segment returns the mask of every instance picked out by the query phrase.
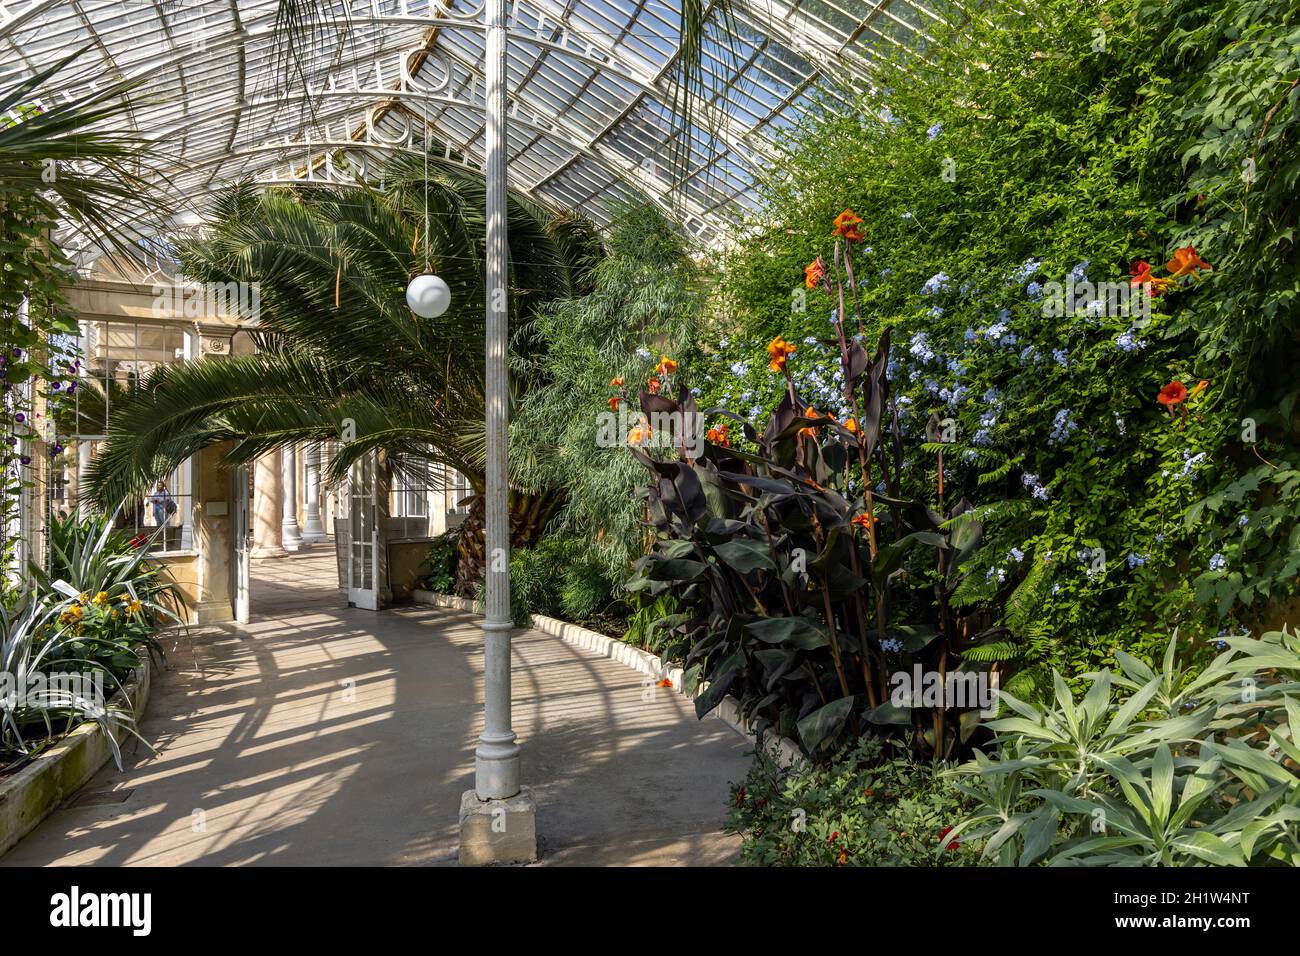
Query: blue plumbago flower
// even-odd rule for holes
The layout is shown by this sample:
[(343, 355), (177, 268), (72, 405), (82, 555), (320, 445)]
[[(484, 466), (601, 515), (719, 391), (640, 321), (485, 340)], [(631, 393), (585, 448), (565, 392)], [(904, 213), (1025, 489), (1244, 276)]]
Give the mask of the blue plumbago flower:
[(898, 122), (898, 119), (889, 107), (886, 106), (881, 109), (879, 116), (884, 121), (891, 124)]
[(860, 253), (863, 255), (869, 255), (874, 251), (872, 246), (868, 245), (861, 248)]
[(986, 446), (991, 444), (991, 437), (989, 429), (981, 428), (972, 436), (972, 443), (981, 446)]
[(1053, 584), (1051, 593), (1055, 595), (1059, 593), (1061, 589), (1060, 583)]
[(1150, 556), (1143, 554), (1131, 553), (1127, 555), (1127, 562), (1130, 569), (1144, 566), (1147, 562)]
[(748, 371), (748, 365), (740, 360), (730, 365), (730, 370), (732, 374), (738, 377), (742, 377), (746, 375)]
[(1069, 361), (1068, 350), (1057, 348), (1052, 351), (1052, 356), (1058, 365), (1064, 368), (1068, 367)]
[(927, 129), (926, 133), (927, 139), (932, 141), (942, 133), (942, 122), (937, 122)]
[(1023, 561), (1024, 553), (1018, 548), (1014, 547), (1009, 550), (1009, 557), (1018, 563)]
[(969, 462), (977, 460), (978, 456), (972, 449), (965, 449), (960, 456), (962, 461)]
[(1053, 555), (1053, 550), (1046, 550), (1042, 556), (1042, 560), (1046, 563), (1050, 561)]
[(934, 379), (926, 379), (924, 383), (925, 389), (932, 394), (938, 394), (941, 388), (941, 387)]
[(942, 271), (937, 273), (927, 280), (921, 289), (921, 293), (927, 295), (933, 295), (946, 290), (950, 282), (950, 277)]
[(987, 411), (981, 415), (980, 421), (980, 425), (986, 427), (994, 427), (997, 423), (997, 415), (995, 411)]
[(881, 650), (890, 653), (899, 653), (902, 649), (902, 645), (900, 640), (896, 639), (885, 639), (880, 641)]
[(982, 334), (987, 338), (996, 342), (1002, 338), (1007, 332), (1007, 327), (1003, 322), (999, 322), (987, 327)]
[(1086, 302), (1083, 310), (1086, 317), (1093, 318), (1098, 318), (1106, 315), (1107, 309), (1106, 301), (1099, 299)]
[(741, 394), (741, 401), (749, 401), (753, 399), (753, 393), (750, 389)]
[(951, 390), (950, 397), (950, 404), (956, 406), (965, 400), (968, 394), (969, 390), (966, 386), (958, 385)]
[(1162, 543), (1165, 541), (1166, 537), (1164, 533), (1158, 533), (1154, 536), (1154, 540), (1158, 543)]
[(1147, 348), (1145, 342), (1134, 338), (1134, 329), (1129, 329), (1118, 336), (1115, 341), (1116, 347), (1126, 353), (1130, 353)]
[(937, 318), (942, 316), (945, 310), (940, 306), (931, 306), (928, 313), (933, 317)]
[(805, 345), (812, 346), (816, 346), (820, 344), (818, 339), (813, 336), (807, 336), (803, 341)]
[(1090, 263), (1090, 260), (1083, 260), (1075, 265), (1069, 272), (1069, 278), (1077, 283), (1087, 280), (1086, 270)]
[(886, 371), (889, 379), (893, 380), (897, 378), (899, 373), (900, 367), (899, 363), (897, 359), (892, 358), (888, 361)]
[(1022, 363), (1027, 362), (1033, 362), (1037, 360), (1038, 356), (1037, 350), (1033, 345), (1029, 345), (1020, 351), (1019, 359)]
[(913, 218), (913, 213), (910, 211), (904, 211), (900, 216), (900, 218), (906, 221), (911, 221)]
[(1032, 281), (1026, 287), (1026, 291), (1029, 296), (1036, 299), (1041, 297), (1044, 293), (1044, 289), (1043, 284), (1037, 281)]
[(1042, 262), (1041, 258), (1029, 257), (1013, 274), (1013, 282), (1020, 283), (1026, 281), (1036, 274), (1041, 266)]
[(1184, 460), (1183, 468), (1176, 478), (1187, 478), (1194, 481), (1195, 477), (1194, 470), (1199, 463), (1206, 457), (1206, 453), (1202, 452), (1192, 455), (1187, 449), (1182, 452)]
[(972, 328), (968, 327), (963, 334), (964, 341), (968, 343), (975, 341), (977, 334)]
[(758, 419), (762, 412), (762, 408), (759, 406), (755, 406), (750, 409), (749, 416), (751, 419), (756, 420)]
[(1000, 393), (996, 387), (991, 387), (983, 394), (983, 401), (987, 404), (991, 404), (999, 401), (1001, 397)]
[(1118, 431), (1121, 437), (1126, 435), (1126, 427), (1123, 419), (1118, 413), (1114, 413), (1114, 420)]
[(1006, 572), (1004, 568), (998, 567), (989, 568), (987, 575), (988, 580), (996, 577), (999, 583), (1003, 583), (1006, 578)]
[(1241, 515), (1238, 520), (1238, 527), (1245, 527), (1249, 520), (1249, 517), (1246, 515)]
[(653, 357), (652, 353), (647, 349), (643, 347), (639, 347), (636, 351), (636, 357), (643, 362), (650, 361)]
[(1209, 569), (1212, 571), (1218, 571), (1223, 570), (1226, 566), (1226, 557), (1221, 553), (1217, 553), (1209, 559)]
[(723, 349), (727, 348), (729, 344), (729, 340), (727, 337), (723, 337), (719, 342), (719, 348)]
[(959, 358), (950, 358), (947, 363), (947, 368), (950, 372), (959, 377), (965, 374), (966, 368)]
[(690, 389), (691, 394), (696, 397), (700, 397), (702, 393), (700, 388), (694, 387)]
[(922, 363), (928, 363), (936, 358), (933, 349), (929, 346), (927, 335), (923, 332), (918, 332), (912, 336), (909, 342), (909, 352)]
[[(1226, 649), (1228, 646), (1227, 642), (1221, 639), (1216, 642), (1216, 648), (1221, 651)], [(1221, 634), (1224, 632), (1220, 632)]]
[(832, 309), (830, 315), (830, 323), (835, 326), (838, 322), (838, 309)]
[[(890, 268), (886, 268), (881, 270), (880, 276), (882, 280), (887, 279), (894, 271)], [(903, 217), (907, 219), (907, 216)]]
[(1078, 427), (1071, 417), (1072, 413), (1070, 409), (1059, 409), (1054, 419), (1052, 431), (1049, 437), (1049, 444), (1058, 444), (1068, 440)]

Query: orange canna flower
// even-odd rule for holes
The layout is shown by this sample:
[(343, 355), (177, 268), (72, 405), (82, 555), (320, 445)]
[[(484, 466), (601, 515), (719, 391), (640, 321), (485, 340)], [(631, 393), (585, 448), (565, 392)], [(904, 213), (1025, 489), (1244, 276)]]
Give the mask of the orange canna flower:
[(1183, 382), (1173, 381), (1162, 388), (1157, 397), (1158, 402), (1167, 406), (1172, 406), (1180, 404), (1187, 400), (1189, 393)]
[(706, 436), (707, 440), (717, 445), (724, 447), (731, 447), (731, 443), (728, 435), (728, 428), (725, 424), (715, 428), (708, 429)]
[(659, 363), (656, 368), (656, 372), (662, 376), (669, 375), (676, 371), (678, 364), (676, 361), (661, 354), (661, 358)]
[[(810, 406), (802, 412), (802, 417), (813, 419), (819, 419), (823, 417), (831, 417), (829, 416), (824, 416), (815, 409)], [(799, 434), (809, 437), (815, 437), (816, 431), (815, 427), (809, 426), (800, 430)]]
[(844, 428), (851, 433), (856, 434), (858, 433), (858, 427), (854, 418), (848, 418), (844, 424)]
[(647, 391), (652, 395), (658, 394), (661, 384), (660, 380), (656, 377), (652, 376), (647, 381)]
[(611, 379), (610, 384), (609, 382), (610, 387), (621, 387), (625, 384), (624, 382), (624, 378), (620, 376)]
[(850, 209), (846, 209), (835, 218), (833, 225), (833, 235), (840, 236), (851, 242), (863, 241), (864, 237), (859, 228), (863, 224), (863, 220)]
[(1167, 263), (1166, 268), (1173, 278), (1179, 278), (1186, 275), (1194, 275), (1198, 269), (1211, 269), (1210, 265), (1203, 260), (1196, 252), (1193, 246), (1189, 245), (1175, 250), (1173, 258)]
[(797, 351), (796, 347), (779, 336), (771, 341), (767, 347), (770, 358), (769, 367), (772, 372), (783, 372), (786, 368), (788, 356)]
[(843, 866), (847, 864), (848, 860), (847, 850), (842, 847), (838, 857), (838, 865)]
[(621, 396), (615, 395), (608, 398), (608, 403), (611, 411), (616, 412), (620, 403), (622, 400)]
[(869, 529), (874, 524), (878, 524), (879, 519), (869, 513), (864, 512), (851, 519), (851, 524), (859, 527), (865, 530)]
[(663, 678), (657, 683), (656, 687), (669, 688), (673, 687), (671, 680), (667, 678)]
[(818, 285), (826, 275), (826, 269), (824, 264), (819, 256), (815, 261), (805, 267), (805, 279), (807, 289), (813, 289)]
[(639, 445), (649, 441), (652, 433), (648, 424), (642, 424), (631, 429), (627, 437), (627, 443), (630, 445)]

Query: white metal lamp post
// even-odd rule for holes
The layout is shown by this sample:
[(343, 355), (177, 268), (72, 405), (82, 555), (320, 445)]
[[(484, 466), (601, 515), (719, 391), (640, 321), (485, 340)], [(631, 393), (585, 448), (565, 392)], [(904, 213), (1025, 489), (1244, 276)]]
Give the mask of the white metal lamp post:
[(508, 347), (506, 137), (506, 56), (505, 0), (490, 0), (486, 3), (485, 100), (486, 254), (486, 355), (485, 388), (486, 426), (485, 553), (487, 557), (484, 632), (485, 725), (475, 752), (475, 788), (462, 797), (460, 863), (465, 864), (524, 862), (536, 858), (535, 809), (530, 792), (520, 786), (519, 749), (511, 724), (511, 623), (509, 584), (509, 537), (507, 451), (508, 407), (507, 351)]

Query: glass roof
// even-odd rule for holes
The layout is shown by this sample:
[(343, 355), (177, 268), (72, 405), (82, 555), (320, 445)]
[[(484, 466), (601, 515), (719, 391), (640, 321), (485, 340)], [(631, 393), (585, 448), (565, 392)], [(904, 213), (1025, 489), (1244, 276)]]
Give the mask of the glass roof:
[[(141, 78), (132, 95), (132, 124), (148, 143), (167, 189), (189, 200), (244, 176), (263, 182), (350, 182), (357, 171), (374, 179), (385, 154), (421, 148), (426, 136), (443, 145), (446, 159), (477, 168), (482, 165), (484, 13), (481, 0), (329, 0), (313, 4), (309, 50), (286, 71), (275, 0), (0, 0), (0, 89), (85, 47), (83, 55), (50, 80), (45, 93), (53, 102), (120, 79)], [(731, 0), (729, 18), (712, 12), (702, 51), (705, 91), (693, 95), (688, 126), (674, 91), (679, 41), (679, 5), (661, 0), (514, 0), (509, 7), (508, 168), (512, 186), (555, 208), (577, 210), (606, 225), (613, 209), (630, 198), (655, 201), (704, 241), (714, 244), (755, 208), (752, 186), (758, 177), (780, 173), (773, 162), (777, 138), (820, 93), (834, 95), (847, 79), (866, 77), (875, 48), (896, 44), (919, 53), (947, 4), (829, 0)]]

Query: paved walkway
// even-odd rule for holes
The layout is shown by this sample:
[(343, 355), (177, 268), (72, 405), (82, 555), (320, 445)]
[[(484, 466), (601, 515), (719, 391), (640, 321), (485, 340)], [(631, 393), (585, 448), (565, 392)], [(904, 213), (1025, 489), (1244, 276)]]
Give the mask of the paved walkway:
[[(253, 624), (196, 629), (169, 647), (166, 668), (155, 685), (142, 730), (158, 751), (129, 753), (124, 773), (110, 765), (0, 861), (1, 865), (455, 865), (460, 795), (473, 784), (473, 748), (481, 723), (481, 633), (472, 614), (416, 606), (378, 613), (347, 608), (336, 588), (333, 551), (327, 545), (315, 552), (254, 563)], [(677, 693), (661, 691), (644, 703), (641, 674), (537, 632), (527, 630), (514, 641), (514, 724), (523, 745), (523, 775), (536, 794), (543, 865), (712, 865), (732, 860), (739, 843), (721, 833), (729, 782), (745, 775), (749, 744), (718, 720), (696, 721), (692, 706)]]

